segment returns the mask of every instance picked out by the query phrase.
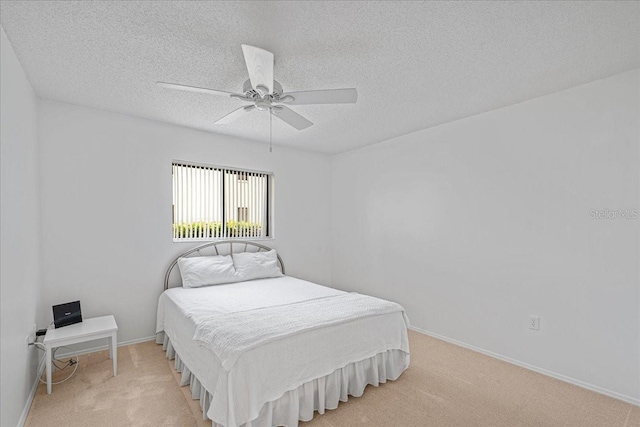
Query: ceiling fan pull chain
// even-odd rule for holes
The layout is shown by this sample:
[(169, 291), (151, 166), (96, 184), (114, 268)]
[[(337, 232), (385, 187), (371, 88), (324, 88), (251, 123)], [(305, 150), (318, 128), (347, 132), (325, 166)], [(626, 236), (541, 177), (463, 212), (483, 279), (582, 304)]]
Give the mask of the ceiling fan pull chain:
[(273, 111), (270, 107), (269, 111), (270, 113), (270, 141), (269, 139), (270, 144), (269, 148), (269, 152), (272, 153), (272, 121)]

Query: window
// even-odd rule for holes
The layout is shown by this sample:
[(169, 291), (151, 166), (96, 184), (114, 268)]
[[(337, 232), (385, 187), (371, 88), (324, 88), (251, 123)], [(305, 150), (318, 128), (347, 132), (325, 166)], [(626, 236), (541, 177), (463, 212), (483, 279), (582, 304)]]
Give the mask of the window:
[(272, 236), (272, 210), (273, 174), (186, 163), (177, 161), (172, 164), (173, 198), (173, 241), (192, 240), (205, 240), (235, 238), (264, 238)]

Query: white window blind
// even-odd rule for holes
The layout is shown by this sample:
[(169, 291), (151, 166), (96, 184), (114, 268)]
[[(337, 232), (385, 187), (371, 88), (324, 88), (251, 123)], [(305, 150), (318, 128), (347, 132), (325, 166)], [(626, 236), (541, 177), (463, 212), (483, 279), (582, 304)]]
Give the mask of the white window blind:
[(173, 162), (172, 166), (173, 184), (173, 240), (203, 240), (237, 238), (263, 238), (271, 236), (270, 211), (273, 175), (268, 173), (247, 171), (217, 167)]

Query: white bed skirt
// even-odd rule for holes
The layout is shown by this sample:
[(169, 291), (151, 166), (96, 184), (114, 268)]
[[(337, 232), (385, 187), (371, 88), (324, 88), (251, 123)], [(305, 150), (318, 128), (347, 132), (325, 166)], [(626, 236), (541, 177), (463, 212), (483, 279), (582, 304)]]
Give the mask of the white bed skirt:
[[(352, 363), (329, 374), (303, 384), (297, 388), (286, 392), (278, 399), (264, 404), (257, 418), (238, 427), (249, 427), (298, 426), (298, 421), (308, 421), (312, 419), (315, 411), (322, 414), (328, 409), (336, 409), (340, 401), (346, 402), (349, 395), (357, 397), (362, 395), (367, 384), (376, 386), (389, 380), (396, 380), (409, 365), (410, 354), (396, 348), (361, 361)], [(168, 359), (175, 359), (175, 370), (181, 374), (180, 386), (189, 385), (192, 398), (199, 399), (204, 419), (208, 419), (207, 414), (211, 400), (211, 395), (201, 384), (197, 377), (185, 366), (166, 334), (159, 332), (155, 341), (162, 344)], [(212, 427), (236, 427), (234, 426), (225, 426), (212, 422)]]

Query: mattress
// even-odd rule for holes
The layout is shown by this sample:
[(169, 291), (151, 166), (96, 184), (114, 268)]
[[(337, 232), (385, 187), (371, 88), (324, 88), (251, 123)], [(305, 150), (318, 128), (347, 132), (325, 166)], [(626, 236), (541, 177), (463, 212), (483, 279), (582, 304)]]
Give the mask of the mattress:
[(240, 312), (255, 312), (280, 306), (285, 314), (298, 304), (318, 299), (340, 297), (344, 292), (287, 276), (199, 288), (170, 288), (161, 295), (159, 300), (156, 332), (165, 332), (183, 365), (195, 376), (211, 397), (206, 415), (217, 424), (232, 427), (245, 424), (257, 418), (265, 405), (282, 397), (286, 392), (328, 375), (355, 362), (362, 361), (390, 351), (405, 353), (408, 361), (409, 348), (407, 334), (408, 321), (403, 310), (361, 317), (287, 336), (250, 348), (239, 356), (233, 366), (225, 368), (221, 360), (211, 348), (193, 339), (199, 326), (213, 315), (216, 320)]

